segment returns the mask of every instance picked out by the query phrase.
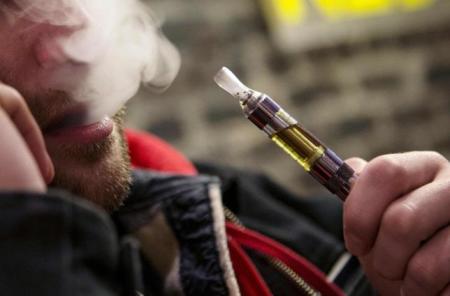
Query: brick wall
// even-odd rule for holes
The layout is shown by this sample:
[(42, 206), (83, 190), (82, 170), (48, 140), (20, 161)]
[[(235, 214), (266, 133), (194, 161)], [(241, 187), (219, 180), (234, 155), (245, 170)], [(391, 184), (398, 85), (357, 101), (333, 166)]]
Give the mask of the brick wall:
[(325, 48), (317, 48), (294, 54), (284, 55), (276, 50), (271, 43), (264, 23), (254, 0), (199, 0), (195, 1), (166, 0), (154, 3), (156, 10), (166, 13), (165, 32), (181, 50), (183, 65), (179, 76), (172, 87), (163, 95), (155, 95), (142, 90), (129, 106), (128, 125), (151, 131), (170, 142), (193, 159), (220, 163), (265, 172), (298, 193), (310, 193), (321, 189), (303, 172), (301, 168), (241, 115), (240, 107), (234, 99), (214, 85), (213, 76), (225, 64), (252, 88), (268, 93), (304, 125), (343, 157), (358, 156), (369, 159), (379, 154), (411, 150), (436, 150), (450, 158), (450, 19), (447, 25), (394, 35), (388, 35), (356, 42), (344, 41)]

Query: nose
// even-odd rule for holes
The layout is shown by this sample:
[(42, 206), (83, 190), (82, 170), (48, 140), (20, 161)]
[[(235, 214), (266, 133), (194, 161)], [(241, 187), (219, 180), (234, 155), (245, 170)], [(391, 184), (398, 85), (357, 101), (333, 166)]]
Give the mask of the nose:
[(64, 53), (60, 45), (56, 39), (52, 38), (42, 38), (35, 44), (34, 51), (35, 57), (39, 65), (44, 68), (53, 68), (63, 64), (67, 62), (67, 58)]
[(62, 39), (69, 36), (74, 33), (76, 29), (68, 27), (56, 26), (45, 24), (41, 24), (39, 29), (36, 33), (40, 36), (36, 40), (35, 44), (33, 49), (35, 58), (39, 65), (44, 68), (54, 68), (62, 65), (68, 62), (69, 59), (65, 53), (63, 47), (62, 43)]

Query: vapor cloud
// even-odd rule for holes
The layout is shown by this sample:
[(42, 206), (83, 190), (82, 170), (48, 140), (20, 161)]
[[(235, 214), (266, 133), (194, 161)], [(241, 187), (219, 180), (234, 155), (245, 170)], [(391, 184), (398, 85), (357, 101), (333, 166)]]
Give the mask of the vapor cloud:
[(51, 34), (42, 40), (40, 58), (44, 66), (51, 67), (51, 74), (48, 78), (48, 85), (53, 88), (67, 91), (77, 100), (90, 106), (89, 121), (96, 121), (106, 115), (112, 115), (129, 99), (136, 93), (141, 83), (156, 90), (162, 90), (169, 86), (177, 74), (181, 60), (176, 49), (162, 34), (147, 5), (138, 0), (4, 0), (0, 5), (0, 9), (11, 23), (24, 18), (35, 24), (45, 24), (63, 32), (62, 34)]

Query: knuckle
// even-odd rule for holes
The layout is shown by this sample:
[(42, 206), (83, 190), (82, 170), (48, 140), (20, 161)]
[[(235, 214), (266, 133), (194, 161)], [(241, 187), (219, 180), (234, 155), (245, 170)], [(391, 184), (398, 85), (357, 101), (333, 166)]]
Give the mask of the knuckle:
[(8, 113), (12, 111), (14, 112), (16, 110), (20, 108), (24, 108), (27, 106), (21, 94), (14, 88), (7, 85), (1, 84), (0, 85), (0, 108), (6, 109)]
[(368, 174), (375, 180), (380, 183), (387, 184), (391, 184), (403, 180), (407, 173), (406, 169), (394, 155), (384, 155), (376, 158), (369, 163), (366, 172)]
[(1, 97), (5, 97), (13, 100), (17, 100), (21, 101), (22, 99), (22, 97), (20, 93), (14, 88), (4, 84), (0, 84), (0, 95)]
[(423, 255), (418, 255), (413, 257), (409, 263), (407, 268), (406, 275), (405, 279), (414, 283), (414, 286), (422, 287), (424, 289), (433, 289), (436, 285), (436, 280), (440, 277), (433, 265), (427, 257)]
[(441, 154), (439, 152), (433, 151), (429, 151), (431, 152), (426, 152), (431, 161), (433, 161), (440, 164), (448, 164), (448, 160)]
[(388, 208), (384, 215), (382, 219), (382, 229), (390, 238), (394, 238), (396, 240), (405, 240), (414, 232), (417, 227), (418, 220), (417, 217), (419, 217), (418, 210), (417, 208), (405, 202), (399, 204), (395, 204)]
[(447, 197), (447, 199), (445, 199), (449, 202), (448, 205), (450, 211), (450, 178), (448, 181), (447, 179), (439, 182), (441, 189), (440, 189), (443, 195)]

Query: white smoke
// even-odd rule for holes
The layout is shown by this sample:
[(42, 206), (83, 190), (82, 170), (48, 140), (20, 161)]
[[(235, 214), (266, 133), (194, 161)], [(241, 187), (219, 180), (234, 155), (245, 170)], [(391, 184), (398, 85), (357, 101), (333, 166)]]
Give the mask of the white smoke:
[(156, 22), (147, 6), (139, 0), (7, 0), (5, 4), (0, 4), (0, 9), (13, 22), (18, 19), (26, 19), (37, 24), (46, 24), (61, 28), (71, 29), (70, 34), (60, 35), (56, 39), (45, 42), (43, 46), (51, 47), (55, 43), (57, 49), (47, 48), (48, 52), (62, 51), (61, 55), (71, 63), (58, 63), (48, 80), (48, 85), (52, 88), (66, 91), (79, 101), (88, 104), (90, 110), (89, 121), (99, 120), (102, 116), (115, 114), (122, 105), (135, 94), (142, 83), (156, 90), (162, 90), (169, 86), (177, 74), (181, 60), (176, 49), (161, 33)]

